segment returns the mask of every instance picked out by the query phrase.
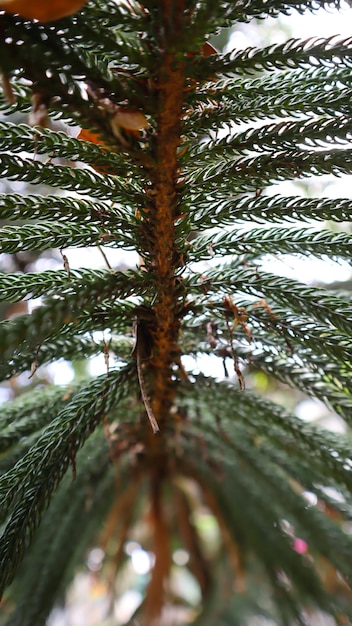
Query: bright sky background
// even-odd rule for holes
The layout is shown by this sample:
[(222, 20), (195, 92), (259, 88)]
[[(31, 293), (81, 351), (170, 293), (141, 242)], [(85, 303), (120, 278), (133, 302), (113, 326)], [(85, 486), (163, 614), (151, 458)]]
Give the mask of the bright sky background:
[[(352, 10), (348, 4), (344, 2), (340, 10), (334, 8), (324, 9), (320, 9), (314, 13), (307, 11), (302, 15), (293, 10), (290, 16), (284, 16), (282, 15), (278, 18), (265, 18), (265, 27), (267, 32), (271, 31), (272, 43), (284, 43), (287, 39), (287, 32), (293, 33), (289, 35), (295, 38), (305, 39), (316, 36), (323, 37), (328, 37), (332, 35), (340, 35), (343, 37), (348, 37), (352, 36)], [(233, 47), (242, 48), (255, 44), (248, 41), (250, 35), (247, 29), (246, 37), (236, 33), (233, 40), (229, 42), (228, 51)], [(257, 31), (257, 27), (250, 24), (253, 35), (253, 43), (255, 39), (255, 31)], [(273, 28), (278, 22), (282, 27), (281, 31), (277, 28)]]

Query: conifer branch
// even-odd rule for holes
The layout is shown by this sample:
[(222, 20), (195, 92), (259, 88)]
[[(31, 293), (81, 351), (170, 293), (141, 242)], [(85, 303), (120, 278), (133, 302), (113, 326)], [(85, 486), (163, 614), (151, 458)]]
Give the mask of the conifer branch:
[(89, 225), (107, 229), (113, 225), (119, 230), (129, 230), (135, 222), (131, 205), (124, 202), (123, 206), (115, 202), (92, 200), (87, 198), (63, 197), (52, 195), (32, 195), (8, 194), (0, 194), (0, 219), (10, 221), (27, 220), (54, 221), (84, 224), (89, 223)]
[(242, 254), (258, 252), (258, 254), (273, 253), (277, 254), (284, 253), (311, 255), (318, 257), (324, 256), (328, 247), (332, 259), (343, 258), (350, 259), (352, 254), (352, 241), (350, 235), (343, 233), (334, 234), (329, 231), (314, 231), (310, 229), (280, 228), (271, 227), (270, 229), (258, 228), (245, 232), (237, 230), (216, 234), (212, 236), (195, 238), (193, 242), (194, 252), (189, 256), (193, 260), (208, 259), (218, 255), (224, 256), (231, 255), (235, 252)]
[(29, 159), (22, 158), (16, 155), (12, 155), (0, 153), (0, 165), (2, 169), (2, 174), (12, 180), (20, 180), (29, 182), (35, 184), (43, 184), (64, 189), (73, 189), (77, 192), (83, 194), (87, 193), (94, 197), (105, 199), (111, 199), (130, 202), (131, 197), (136, 197), (136, 188), (121, 178), (105, 175), (103, 176), (87, 170), (80, 169), (80, 170), (69, 167), (61, 166), (51, 163), (34, 162)]
[(13, 254), (29, 250), (43, 250), (56, 248), (61, 249), (69, 247), (85, 247), (104, 245), (109, 245), (113, 247), (123, 247), (127, 249), (134, 249), (133, 237), (129, 234), (125, 232), (118, 232), (114, 228), (114, 233), (107, 231), (104, 227), (93, 225), (90, 223), (84, 226), (71, 224), (53, 223), (48, 224), (17, 226), (5, 226), (0, 229), (1, 244), (0, 245), (0, 252)]
[(330, 220), (338, 222), (348, 221), (351, 213), (351, 200), (347, 198), (305, 198), (297, 196), (281, 196), (277, 195), (271, 196), (246, 197), (238, 198), (234, 195), (224, 193), (220, 191), (215, 191), (212, 200), (211, 212), (209, 209), (209, 205), (202, 193), (193, 196), (192, 211), (192, 217), (196, 228), (213, 228), (218, 224), (232, 225), (235, 221), (239, 223), (246, 221), (263, 223), (270, 222), (295, 221), (295, 220), (308, 221), (312, 219), (321, 221)]
[[(113, 373), (109, 377), (102, 376), (81, 389), (43, 432), (33, 446), (15, 467), (0, 477), (1, 521), (7, 521), (0, 538), (1, 556), (0, 593), (12, 579), (14, 572), (23, 557), (26, 545), (39, 523), (41, 513), (48, 505), (52, 491), (56, 488), (78, 450), (115, 403), (117, 398), (122, 398), (127, 392), (126, 383), (128, 379), (129, 367)], [(22, 502), (20, 496), (27, 490), (28, 497)], [(53, 432), (57, 444), (53, 446)], [(107, 384), (108, 377), (112, 384)]]
[[(344, 334), (350, 337), (351, 331), (350, 321), (352, 313), (350, 304), (323, 289), (317, 290), (290, 279), (283, 278), (255, 269), (238, 270), (235, 276), (230, 266), (221, 270), (210, 270), (206, 276), (195, 274), (187, 279), (191, 283), (198, 294), (211, 293), (215, 294), (222, 290), (225, 295), (226, 289), (234, 289), (260, 298), (270, 294), (270, 300), (284, 306), (290, 305), (291, 310), (306, 314), (325, 324), (327, 320)], [(282, 290), (277, 287), (282, 286)]]
[(216, 74), (219, 70), (224, 73), (233, 71), (237, 73), (252, 73), (256, 70), (264, 69), (268, 71), (290, 67), (302, 68), (310, 65), (313, 57), (316, 66), (330, 67), (341, 66), (350, 67), (352, 60), (352, 38), (339, 39), (333, 36), (328, 38), (313, 37), (304, 41), (297, 39), (290, 39), (283, 44), (275, 44), (262, 49), (249, 48), (231, 53), (221, 61), (221, 69), (215, 66), (220, 63), (215, 59), (208, 59), (207, 63), (212, 66)]
[[(219, 28), (259, 17), (326, 5), (325, 0), (152, 0), (118, 3), (113, 0), (89, 0), (82, 11), (58, 22), (42, 23), (0, 10), (0, 64), (3, 75), (0, 109), (9, 120), (0, 120), (0, 167), (6, 183), (0, 195), (1, 243), (4, 259), (1, 269), (0, 380), (25, 372), (23, 377), (4, 384), (13, 395), (27, 382), (31, 391), (0, 409), (0, 590), (17, 575), (5, 605), (7, 626), (43, 626), (58, 594), (64, 592), (91, 542), (101, 536), (111, 590), (125, 560), (124, 548), (141, 516), (137, 539), (146, 550), (154, 550), (155, 563), (137, 615), (146, 626), (164, 621), (164, 604), (180, 604), (173, 585), (170, 551), (179, 546), (189, 551), (188, 568), (198, 582), (202, 594), (187, 620), (196, 624), (251, 623), (253, 615), (281, 625), (300, 624), (313, 606), (330, 614), (341, 624), (350, 618), (352, 574), (352, 543), (347, 531), (352, 503), (351, 436), (331, 435), (300, 420), (255, 388), (258, 380), (281, 391), (283, 382), (305, 397), (320, 399), (351, 426), (351, 301), (347, 282), (322, 288), (261, 270), (266, 254), (294, 254), (350, 260), (352, 242), (345, 225), (312, 229), (310, 220), (347, 222), (351, 213), (350, 199), (272, 195), (271, 182), (300, 180), (308, 176), (351, 174), (352, 38), (316, 38), (220, 54), (207, 41)], [(71, 269), (63, 248), (109, 245), (136, 250), (141, 267), (129, 271)], [(42, 386), (48, 362), (85, 360), (100, 353), (108, 373), (58, 389)], [(55, 245), (61, 253), (64, 269), (41, 271), (27, 262)], [(211, 515), (218, 534), (210, 551), (204, 544), (202, 525), (197, 523), (197, 513)], [(224, 369), (224, 380), (216, 373), (208, 379), (191, 371), (194, 359), (201, 370), (206, 356)], [(77, 139), (51, 128), (49, 118), (82, 127)], [(39, 193), (6, 192), (12, 181), (35, 184)], [(46, 195), (40, 184), (69, 192), (63, 196)], [(26, 300), (36, 297), (44, 298), (29, 314)], [(27, 112), (34, 128), (22, 123)], [(237, 381), (247, 384), (240, 394)]]

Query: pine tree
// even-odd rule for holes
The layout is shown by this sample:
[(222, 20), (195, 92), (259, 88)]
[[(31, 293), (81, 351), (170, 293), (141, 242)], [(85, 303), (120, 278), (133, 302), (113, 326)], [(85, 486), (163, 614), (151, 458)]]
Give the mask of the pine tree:
[[(71, 270), (67, 261), (61, 270), (0, 274), (1, 301), (12, 302), (41, 297), (41, 304), (30, 313), (0, 322), (1, 380), (63, 358), (70, 361), (105, 353), (107, 373), (75, 382), (66, 387), (39, 386), (2, 407), (0, 417), (1, 516), (0, 579), (6, 625), (41, 626), (90, 547), (102, 541), (114, 564), (114, 576), (124, 566), (124, 544), (135, 526), (143, 519), (146, 545), (156, 558), (135, 623), (168, 624), (162, 607), (181, 602), (171, 594), (172, 550), (182, 546), (189, 554), (188, 568), (202, 592), (200, 607), (182, 623), (248, 625), (252, 615), (270, 616), (279, 624), (308, 623), (310, 610), (320, 609), (341, 624), (349, 624), (351, 611), (352, 543), (350, 529), (352, 494), (351, 437), (334, 435), (307, 424), (250, 388), (246, 380), (249, 371), (258, 371), (324, 402), (350, 425), (352, 417), (351, 358), (352, 310), (349, 296), (263, 271), (260, 260), (268, 253), (349, 259), (352, 251), (351, 235), (311, 227), (311, 221), (348, 221), (351, 200), (286, 196), (267, 188), (277, 182), (327, 174), (351, 174), (352, 39), (291, 40), (284, 44), (218, 54), (206, 41), (221, 28), (237, 23), (324, 6), (325, 1), (261, 0), (149, 0), (119, 4), (111, 0), (90, 0), (81, 10), (54, 22), (51, 16), (16, 14), (16, 2), (1, 3), (0, 22), (0, 64), (3, 77), (0, 168), (3, 178), (53, 187), (51, 195), (1, 193), (0, 218), (10, 223), (1, 228), (1, 251), (8, 254), (54, 248), (104, 246), (138, 251), (140, 262), (135, 270)], [(216, 356), (230, 376), (226, 379), (187, 372), (185, 356)], [(193, 517), (198, 507), (207, 507), (216, 520), (221, 539), (219, 548), (209, 550)], [(78, 138), (50, 129), (49, 118), (83, 128)], [(5, 116), (15, 112), (29, 113), (31, 125), (10, 123)], [(306, 492), (315, 495), (314, 504), (307, 504)], [(296, 549), (296, 540), (303, 540), (306, 550)]]

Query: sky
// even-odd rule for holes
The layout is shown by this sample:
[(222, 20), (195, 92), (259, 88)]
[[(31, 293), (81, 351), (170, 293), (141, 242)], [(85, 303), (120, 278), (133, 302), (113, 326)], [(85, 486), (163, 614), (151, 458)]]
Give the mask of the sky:
[[(314, 13), (306, 11), (303, 15), (294, 10), (289, 16), (281, 16), (278, 18), (265, 18), (265, 27), (266, 33), (270, 33), (271, 43), (282, 43), (287, 40), (287, 33), (289, 30), (291, 37), (305, 39), (316, 36), (323, 37), (328, 37), (332, 35), (340, 35), (343, 37), (350, 37), (352, 34), (352, 9), (348, 4), (343, 2), (340, 11), (333, 7), (326, 9), (320, 9)], [(232, 39), (229, 43), (227, 51), (231, 50), (232, 47), (243, 48), (249, 45), (255, 45), (255, 33), (256, 29), (250, 23), (250, 28), (246, 30), (246, 34), (235, 32)], [(275, 24), (280, 24), (282, 28), (274, 28)], [(251, 38), (253, 38), (253, 43), (249, 43)]]

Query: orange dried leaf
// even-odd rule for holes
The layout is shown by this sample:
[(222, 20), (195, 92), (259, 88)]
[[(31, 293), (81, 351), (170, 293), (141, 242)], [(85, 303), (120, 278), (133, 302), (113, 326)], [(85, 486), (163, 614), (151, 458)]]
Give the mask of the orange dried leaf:
[(90, 131), (86, 129), (81, 129), (77, 137), (77, 139), (105, 146), (107, 145), (104, 142), (97, 134)]
[(12, 14), (19, 14), (22, 18), (35, 19), (41, 22), (51, 22), (76, 13), (88, 0), (4, 0), (0, 0), (0, 9), (4, 10)]
[(208, 57), (212, 55), (218, 54), (218, 53), (217, 49), (208, 42), (206, 42), (202, 45), (201, 50), (201, 52), (204, 57)]
[[(105, 148), (110, 149), (108, 145), (104, 143), (104, 142), (97, 134), (82, 128), (77, 137), (77, 139), (101, 145)], [(99, 166), (91, 165), (95, 170), (100, 173), (109, 173), (110, 169), (106, 166)]]

